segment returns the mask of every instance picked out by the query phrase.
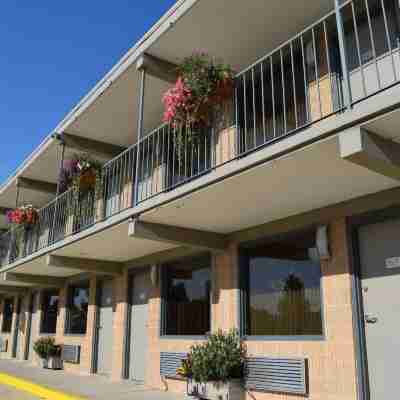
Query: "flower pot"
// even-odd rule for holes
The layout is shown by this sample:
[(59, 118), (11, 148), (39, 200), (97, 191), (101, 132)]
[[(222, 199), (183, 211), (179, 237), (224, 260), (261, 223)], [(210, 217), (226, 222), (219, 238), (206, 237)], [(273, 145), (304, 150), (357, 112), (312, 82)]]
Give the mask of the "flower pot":
[(60, 356), (50, 356), (48, 360), (48, 364), (47, 368), (49, 369), (58, 370), (63, 368), (63, 364)]
[(245, 392), (243, 388), (242, 382), (239, 380), (232, 380), (225, 382), (212, 381), (204, 383), (200, 383), (189, 379), (188, 382), (188, 395), (193, 396), (198, 399), (211, 400), (240, 400), (244, 399)]
[(45, 369), (47, 369), (58, 370), (63, 368), (63, 364), (61, 358), (58, 356), (52, 356), (46, 359), (44, 358), (39, 359), (39, 366)]
[(45, 369), (47, 369), (49, 364), (49, 360), (44, 358), (40, 358), (39, 361), (40, 368), (41, 367)]
[(79, 186), (81, 190), (86, 190), (90, 189), (94, 187), (96, 183), (96, 174), (95, 170), (91, 169), (90, 169), (82, 173), (82, 174), (79, 179)]

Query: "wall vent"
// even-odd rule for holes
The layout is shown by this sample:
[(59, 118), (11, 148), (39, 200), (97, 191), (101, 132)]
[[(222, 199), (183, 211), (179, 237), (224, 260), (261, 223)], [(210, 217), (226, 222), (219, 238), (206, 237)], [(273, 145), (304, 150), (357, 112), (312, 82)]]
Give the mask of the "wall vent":
[(305, 395), (308, 393), (307, 372), (307, 360), (303, 359), (292, 359), (264, 358), (258, 357), (256, 358), (247, 358), (245, 369), (245, 385), (248, 390), (285, 393)]
[(181, 365), (183, 360), (187, 358), (187, 354), (185, 353), (162, 352), (161, 351), (160, 358), (160, 374), (162, 377), (177, 378), (177, 370)]
[(80, 350), (81, 346), (77, 345), (63, 345), (62, 348), (62, 352), (61, 356), (62, 360), (68, 363), (80, 364)]

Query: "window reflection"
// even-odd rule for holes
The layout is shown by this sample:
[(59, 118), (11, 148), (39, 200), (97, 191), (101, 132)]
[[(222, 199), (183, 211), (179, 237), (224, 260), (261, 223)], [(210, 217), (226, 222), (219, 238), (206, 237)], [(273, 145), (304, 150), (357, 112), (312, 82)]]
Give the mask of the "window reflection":
[(89, 284), (87, 283), (77, 285), (69, 287), (68, 306), (68, 317), (67, 322), (66, 333), (73, 334), (85, 334), (86, 332), (87, 316), (89, 300)]
[(244, 250), (244, 266), (246, 274), (247, 309), (246, 334), (251, 335), (279, 335), (283, 336), (300, 335), (322, 335), (322, 315), (320, 281), (321, 273), (319, 262), (312, 256), (315, 252), (314, 245), (314, 231), (309, 233), (303, 233), (301, 237), (285, 239), (277, 243), (262, 243)]
[(211, 272), (210, 261), (209, 257), (193, 259), (183, 262), (165, 265), (164, 299), (165, 308), (164, 319), (164, 333), (168, 335), (205, 335), (210, 329), (210, 306)]

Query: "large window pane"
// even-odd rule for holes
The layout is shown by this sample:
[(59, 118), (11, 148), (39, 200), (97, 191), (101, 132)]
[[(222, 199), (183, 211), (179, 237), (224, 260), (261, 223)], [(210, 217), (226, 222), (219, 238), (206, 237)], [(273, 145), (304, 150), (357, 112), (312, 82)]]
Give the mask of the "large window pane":
[(3, 317), (2, 332), (5, 333), (10, 333), (12, 328), (13, 306), (14, 303), (12, 299), (6, 299), (4, 302)]
[(66, 333), (71, 334), (86, 334), (87, 317), (89, 298), (89, 283), (81, 283), (77, 285), (70, 286), (68, 295)]
[(164, 309), (164, 334), (169, 335), (204, 335), (210, 331), (210, 300), (211, 278), (211, 262), (209, 257), (200, 257), (202, 258), (190, 259), (177, 263), (164, 265), (164, 291), (163, 295), (165, 308)]
[(41, 308), (42, 312), (42, 316), (41, 333), (50, 334), (55, 334), (56, 332), (57, 319), (58, 313), (58, 309), (59, 295), (57, 290), (48, 290), (43, 292), (42, 297), (42, 306)]
[(276, 242), (262, 243), (243, 250), (244, 258), (244, 267), (246, 274), (247, 310), (246, 335), (266, 336), (322, 335), (322, 313), (320, 284), (321, 272), (314, 245), (315, 231), (307, 232)]

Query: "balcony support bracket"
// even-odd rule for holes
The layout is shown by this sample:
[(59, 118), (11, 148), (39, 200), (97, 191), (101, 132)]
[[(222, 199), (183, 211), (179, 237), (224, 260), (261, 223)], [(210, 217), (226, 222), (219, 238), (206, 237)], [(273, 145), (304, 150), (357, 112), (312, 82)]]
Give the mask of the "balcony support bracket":
[(393, 179), (400, 180), (400, 144), (389, 139), (387, 139), (375, 133), (367, 131), (361, 128), (355, 128), (350, 131), (343, 132), (339, 135), (340, 153), (342, 158), (382, 175)]
[(66, 147), (96, 155), (102, 157), (109, 158), (113, 158), (117, 156), (125, 150), (124, 147), (87, 138), (79, 136), (64, 132), (65, 133), (60, 134), (56, 134), (53, 136), (66, 146)]
[(18, 286), (0, 285), (0, 293), (6, 295), (6, 294), (15, 295), (26, 293), (27, 287)]
[(210, 250), (217, 251), (221, 251), (226, 249), (228, 244), (228, 237), (223, 234), (186, 228), (141, 221), (136, 218), (130, 222), (128, 232), (129, 236), (156, 241)]
[(148, 54), (143, 54), (138, 60), (136, 66), (138, 70), (145, 69), (148, 74), (157, 78), (161, 80), (172, 84), (175, 83), (178, 77), (178, 70), (177, 65)]
[(123, 264), (121, 263), (108, 261), (88, 259), (67, 257), (54, 255), (48, 255), (46, 259), (46, 264), (51, 267), (57, 268), (61, 268), (70, 269), (93, 273), (102, 275), (121, 276), (123, 272)]
[(57, 193), (57, 184), (48, 182), (31, 179), (23, 177), (18, 177), (16, 183), (18, 187), (26, 189), (49, 194), (54, 195)]
[(65, 287), (66, 279), (64, 278), (49, 276), (40, 276), (36, 275), (22, 274), (6, 272), (4, 275), (4, 280), (7, 281), (19, 283), (27, 283), (31, 284), (35, 286), (46, 287), (51, 287), (62, 288), (64, 285)]
[(144, 265), (154, 265), (169, 262), (180, 258), (192, 256), (198, 253), (198, 249), (191, 247), (186, 247), (182, 246), (166, 250), (134, 259), (127, 262), (125, 264), (128, 268), (141, 267)]

